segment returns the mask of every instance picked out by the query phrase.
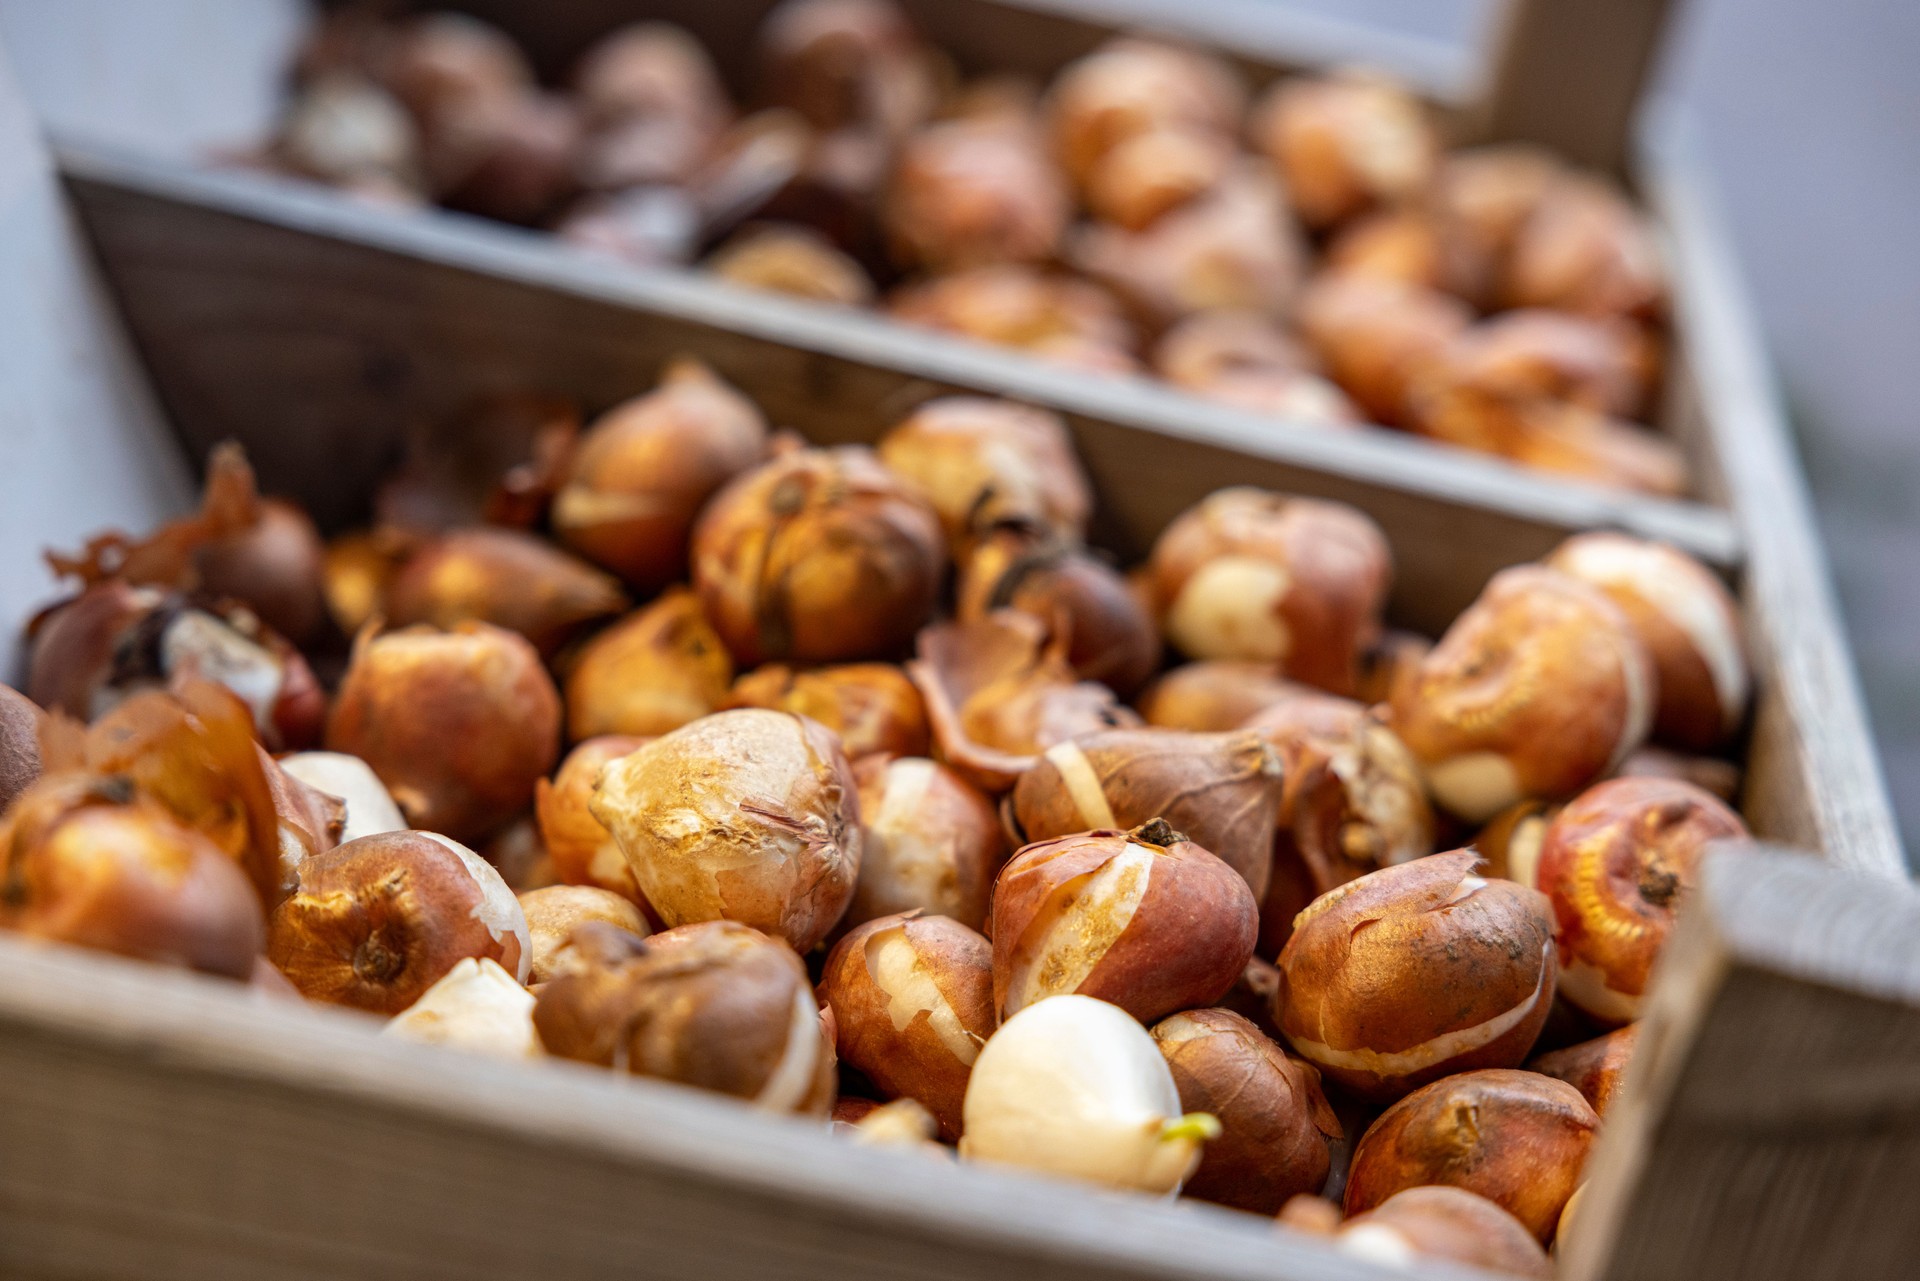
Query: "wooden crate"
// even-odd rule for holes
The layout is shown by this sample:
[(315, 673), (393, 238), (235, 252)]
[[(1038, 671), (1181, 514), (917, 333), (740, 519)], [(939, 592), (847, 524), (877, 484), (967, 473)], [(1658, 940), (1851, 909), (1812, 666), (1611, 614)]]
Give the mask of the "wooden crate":
[[(1920, 907), (1908, 887), (1787, 432), (1713, 215), (1683, 154), (1656, 149), (1632, 166), (1673, 250), (1678, 356), (1669, 426), (1692, 450), (1712, 502), (1678, 503), (1607, 494), (1385, 433), (1327, 436), (1292, 430), (1152, 386), (1096, 379), (847, 314), (741, 293), (692, 275), (623, 269), (514, 230), (434, 212), (397, 218), (270, 178), (223, 174), (65, 139), (60, 169), (162, 404), (191, 455), (226, 435), (245, 440), (269, 487), (296, 493), (332, 522), (350, 519), (409, 424), (441, 420), (475, 393), (533, 387), (603, 404), (646, 387), (671, 354), (698, 353), (787, 423), (821, 440), (870, 440), (920, 398), (954, 388), (1013, 395), (1066, 414), (1101, 497), (1101, 541), (1137, 554), (1173, 514), (1215, 486), (1248, 482), (1355, 502), (1383, 524), (1401, 570), (1391, 611), (1402, 624), (1438, 631), (1498, 568), (1539, 556), (1573, 530), (1609, 525), (1671, 539), (1720, 568), (1739, 586), (1759, 685), (1743, 808), (1758, 832), (1823, 856), (1773, 855), (1712, 869), (1664, 973), (1622, 1113), (1595, 1158), (1589, 1249), (1568, 1261), (1575, 1278), (1902, 1276), (1919, 1231), (1898, 1201), (1920, 1159), (1905, 1119), (1920, 1096), (1912, 1042), (1920, 1032)], [(550, 1277), (1371, 1278), (1396, 1275), (1208, 1206), (1155, 1203), (856, 1149), (706, 1097), (570, 1067), (521, 1070), (378, 1040), (352, 1015), (263, 1005), (209, 979), (0, 942), (0, 1274), (55, 1277), (467, 1276), (482, 1268)], [(1579, 38), (1582, 21), (1661, 7), (1590, 0), (1515, 9), (1491, 94), (1474, 98), (1463, 70), (1413, 44), (1374, 45), (1249, 0), (1100, 4), (1090, 0), (922, 0), (914, 12), (968, 63), (1047, 71), (1133, 18), (1221, 44), (1261, 71), (1367, 56), (1414, 76), (1464, 122), (1555, 136), (1601, 164), (1617, 160), (1623, 110), (1597, 93), (1548, 111), (1526, 105), (1541, 83), (1631, 84), (1645, 48)], [(557, 61), (620, 18), (666, 12), (711, 35), (747, 29), (766, 5), (497, 0), (468, 6), (512, 27)], [(1556, 48), (1593, 66), (1542, 73)]]

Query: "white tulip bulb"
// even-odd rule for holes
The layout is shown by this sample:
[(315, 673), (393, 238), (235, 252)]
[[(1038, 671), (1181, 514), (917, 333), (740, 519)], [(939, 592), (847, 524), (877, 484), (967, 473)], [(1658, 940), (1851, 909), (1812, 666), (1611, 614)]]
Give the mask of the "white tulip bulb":
[(405, 830), (409, 827), (388, 791), (367, 763), (358, 757), (338, 752), (310, 751), (291, 754), (278, 760), (280, 767), (290, 775), (311, 787), (341, 799), (345, 804), (345, 825), (339, 839), (341, 844), (366, 836)]
[(1055, 1175), (1157, 1193), (1174, 1193), (1197, 1165), (1203, 1141), (1219, 1134), (1218, 1121), (1206, 1114), (1183, 1115), (1175, 1082), (1156, 1044), (1140, 1023), (1115, 1005), (1077, 994), (1044, 998), (1013, 1015), (988, 1039), (973, 1067), (964, 1101), (964, 1131), (958, 1147), (963, 1158), (1017, 1166)]
[(382, 1034), (505, 1058), (537, 1058), (543, 1051), (531, 1018), (536, 997), (493, 960), (462, 959), (411, 1006), (385, 1024)]

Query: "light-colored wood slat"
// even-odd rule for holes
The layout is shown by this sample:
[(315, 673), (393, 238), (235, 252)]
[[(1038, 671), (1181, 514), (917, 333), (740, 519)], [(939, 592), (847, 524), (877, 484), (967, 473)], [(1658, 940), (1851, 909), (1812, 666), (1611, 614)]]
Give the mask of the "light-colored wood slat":
[(1489, 140), (1524, 140), (1546, 144), (1578, 163), (1622, 173), (1633, 159), (1634, 127), (1643, 94), (1657, 61), (1663, 35), (1675, 22), (1678, 0), (1503, 0), (1480, 100), (1467, 112), (1474, 135)]
[(1791, 851), (1717, 852), (1663, 957), (1636, 1059), (1591, 1162), (1589, 1190), (1566, 1262), (1568, 1281), (1889, 1281), (1912, 1276), (1920, 1249), (1920, 1217), (1912, 1212), (1920, 1186), (1920, 889), (1833, 868)]
[(1739, 548), (1726, 514), (1700, 505), (1645, 499), (1540, 478), (1499, 463), (1396, 435), (1297, 430), (1135, 380), (1096, 378), (848, 313), (735, 290), (694, 274), (634, 270), (486, 223), (437, 215), (397, 217), (258, 175), (215, 174), (68, 147), (64, 167), (174, 420), (196, 451), (229, 434), (248, 441), (269, 484), (288, 488), (333, 524), (351, 516), (392, 458), (403, 426), (449, 416), (476, 394), (536, 387), (584, 397), (596, 407), (650, 386), (661, 362), (681, 350), (700, 355), (764, 404), (775, 419), (823, 441), (872, 440), (926, 395), (957, 389), (1016, 397), (1066, 414), (1099, 490), (1104, 542), (1136, 556), (1175, 513), (1219, 485), (1249, 483), (1350, 501), (1378, 519), (1395, 545), (1401, 573), (1394, 609), (1409, 626), (1442, 628), (1499, 567), (1540, 556), (1573, 529), (1608, 525), (1667, 539), (1728, 570), (1738, 564)]
[(1903, 878), (1907, 870), (1784, 407), (1766, 362), (1752, 307), (1730, 256), (1730, 243), (1680, 134), (1673, 132), (1669, 146), (1650, 149), (1642, 166), (1643, 185), (1669, 236), (1676, 328), (1684, 336), (1699, 428), (1710, 440), (1723, 486), (1750, 551), (1745, 590), (1749, 639), (1761, 676), (1744, 801), (1755, 828), (1782, 842), (1824, 849), (1835, 864)]
[[(1281, 1234), (1261, 1219), (1197, 1205), (1110, 1194), (913, 1155), (858, 1148), (812, 1124), (769, 1118), (716, 1097), (567, 1064), (511, 1065), (379, 1038), (369, 1018), (255, 998), (215, 979), (0, 938), (0, 1273), (9, 1277), (285, 1281), (357, 1276), (593, 1278), (978, 1281), (1014, 1277), (1048, 1281), (1383, 1281), (1399, 1274), (1340, 1256), (1314, 1241)], [(1478, 1274), (1433, 1268), (1430, 1276), (1468, 1281)]]

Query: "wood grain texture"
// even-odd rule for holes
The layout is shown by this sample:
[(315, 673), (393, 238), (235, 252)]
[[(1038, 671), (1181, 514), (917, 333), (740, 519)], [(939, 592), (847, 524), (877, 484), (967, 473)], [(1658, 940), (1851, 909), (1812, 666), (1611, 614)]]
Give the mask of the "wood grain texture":
[(774, 420), (822, 441), (871, 441), (927, 396), (958, 389), (1015, 397), (1065, 414), (1099, 492), (1103, 542), (1135, 558), (1175, 514), (1222, 484), (1255, 484), (1352, 502), (1379, 521), (1395, 547), (1400, 576), (1393, 610), (1410, 627), (1440, 630), (1500, 567), (1541, 556), (1574, 529), (1608, 525), (1667, 539), (1728, 570), (1738, 563), (1738, 542), (1724, 513), (1698, 505), (1645, 499), (1539, 478), (1500, 463), (1395, 435), (1298, 430), (1137, 380), (1093, 377), (894, 325), (881, 318), (744, 292), (691, 273), (646, 271), (579, 255), (544, 238), (442, 213), (403, 216), (357, 207), (307, 187), (249, 174), (217, 174), (70, 146), (62, 154), (71, 185), (175, 424), (196, 454), (229, 435), (246, 441), (269, 487), (294, 494), (332, 526), (357, 516), (409, 423), (445, 419), (480, 394), (528, 388), (577, 396), (595, 409), (650, 387), (663, 361), (682, 351), (700, 356), (759, 401)]
[(1669, 238), (1676, 329), (1683, 335), (1692, 393), (1688, 403), (1718, 468), (1716, 484), (1727, 495), (1749, 550), (1745, 594), (1749, 642), (1759, 679), (1743, 805), (1756, 830), (1785, 843), (1821, 849), (1839, 866), (1905, 878), (1906, 866), (1790, 429), (1723, 226), (1680, 139), (1671, 135), (1669, 146), (1650, 149), (1641, 168), (1643, 184)]
[(1704, 866), (1701, 883), (1661, 962), (1637, 1056), (1589, 1167), (1589, 1189), (1565, 1263), (1569, 1281), (1866, 1281), (1910, 1277), (1920, 1244), (1920, 1220), (1911, 1209), (1920, 1180), (1920, 891), (1866, 874), (1843, 872), (1787, 850), (1716, 851)]
[[(513, 1277), (879, 1281), (909, 1276), (939, 1281), (1015, 1276), (1043, 1281), (1384, 1281), (1396, 1272), (1347, 1259), (1313, 1241), (1276, 1233), (1265, 1220), (1197, 1205), (1110, 1194), (915, 1155), (859, 1148), (813, 1124), (769, 1118), (714, 1096), (562, 1063), (510, 1065), (377, 1037), (373, 1019), (251, 996), (230, 983), (0, 937), (0, 1246), (0, 1273), (12, 1278), (154, 1278), (313, 1281), (344, 1276), (431, 1278)], [(1436, 1268), (1429, 1275), (1465, 1281), (1481, 1274)]]
[(1523, 140), (1545, 144), (1584, 165), (1623, 174), (1633, 158), (1634, 128), (1640, 101), (1677, 6), (1676, 0), (1504, 0), (1480, 101), (1468, 112), (1476, 135), (1487, 140)]

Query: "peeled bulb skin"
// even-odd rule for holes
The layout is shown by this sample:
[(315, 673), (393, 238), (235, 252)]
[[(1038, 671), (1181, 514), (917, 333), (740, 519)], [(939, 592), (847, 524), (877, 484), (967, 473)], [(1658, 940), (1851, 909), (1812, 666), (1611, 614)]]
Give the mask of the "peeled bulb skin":
[(548, 982), (538, 995), (533, 1021), (548, 1054), (733, 1095), (769, 1112), (826, 1116), (834, 1094), (834, 1056), (801, 961), (785, 944), (735, 922), (711, 921), (680, 927), (644, 940), (608, 925), (581, 925), (573, 937), (582, 965)]
[(1555, 817), (1543, 839), (1538, 868), (1539, 885), (1552, 901), (1560, 941), (1562, 997), (1604, 1026), (1617, 1026), (1639, 1017), (1653, 964), (1670, 932), (1678, 907), (1693, 885), (1699, 859), (1710, 842), (1743, 841), (1750, 835), (1740, 817), (1710, 793), (1677, 779), (1626, 778), (1604, 782), (1581, 794)]
[(539, 1057), (542, 1051), (531, 1018), (536, 998), (510, 974), (490, 959), (462, 959), (405, 1011), (391, 1019), (382, 1030), (382, 1035), (507, 1059), (525, 1059)]
[(765, 661), (834, 662), (889, 657), (904, 649), (934, 607), (945, 566), (945, 544), (935, 512), (866, 449), (850, 447), (796, 450), (734, 480), (704, 510), (693, 536), (692, 576), (706, 614), (739, 664), (752, 666)]
[(634, 736), (602, 735), (583, 741), (570, 752), (551, 781), (542, 779), (536, 790), (536, 813), (541, 840), (560, 880), (568, 885), (598, 887), (618, 894), (637, 905), (645, 901), (619, 843), (589, 808), (601, 771), (612, 762), (632, 753), (650, 740)]
[(989, 799), (949, 767), (927, 758), (870, 756), (852, 766), (859, 790), (863, 832), (861, 870), (845, 922), (856, 925), (882, 916), (915, 911), (950, 918), (976, 931), (984, 927), (994, 878), (1010, 851), (999, 817)]
[(1341, 694), (1354, 691), (1360, 656), (1376, 636), (1392, 569), (1390, 551), (1378, 527), (1360, 512), (1342, 505), (1241, 487), (1220, 490), (1175, 519), (1155, 545), (1150, 562), (1151, 578), (1169, 640), (1192, 658), (1263, 661), (1276, 664), (1284, 675)]
[(1281, 795), (1281, 759), (1253, 734), (1200, 735), (1154, 730), (1110, 730), (1049, 747), (1014, 786), (1010, 815), (1024, 840), (1040, 841), (1095, 829), (1126, 829), (1160, 818), (1241, 874), (1257, 902), (1265, 897), (1271, 866), (1272, 835)]
[(391, 1015), (405, 1009), (464, 958), (495, 960), (521, 981), (529, 971), (531, 947), (526, 917), (510, 889), (491, 866), (463, 846), (430, 832), (404, 831), (363, 838), (306, 860), (300, 867), (298, 888), (272, 915), (267, 938), (267, 957), (307, 998)]
[(975, 1062), (966, 1092), (960, 1152), (962, 1159), (1017, 1166), (1045, 1174), (1154, 1193), (1173, 1194), (1198, 1163), (1203, 1140), (1218, 1128), (1209, 1116), (1183, 1117), (1178, 1090), (1156, 1044), (1141, 1025), (1122, 1009), (1088, 997), (1064, 994), (1046, 999), (1010, 1017), (990, 1038)]
[(703, 615), (697, 596), (684, 587), (675, 587), (600, 633), (582, 648), (565, 679), (565, 699), (569, 737), (577, 741), (601, 735), (659, 736), (722, 707), (735, 671), (724, 644)]
[(816, 945), (840, 919), (852, 897), (861, 859), (860, 809), (854, 776), (834, 735), (806, 717), (760, 709), (723, 711), (662, 737), (606, 767), (589, 809), (618, 840), (645, 898), (670, 926), (725, 918), (756, 927), (804, 952)]
[(328, 721), (327, 747), (366, 760), (414, 826), (460, 839), (478, 840), (531, 804), (537, 780), (551, 770), (559, 750), (560, 699), (534, 648), (521, 636), (483, 623), (464, 623), (445, 633), (419, 626), (359, 640)]
[(1076, 993), (1111, 1001), (1146, 1023), (1181, 1009), (1214, 1003), (1231, 990), (1254, 952), (1259, 908), (1245, 880), (1224, 862), (1157, 820), (1128, 832), (1095, 830), (1027, 846), (1006, 865), (996, 883), (991, 913), (996, 1007), (1003, 1018), (1059, 994)]
[(1257, 1213), (1275, 1214), (1290, 1196), (1318, 1191), (1326, 1182), (1330, 1163), (1329, 1142), (1341, 1137), (1341, 1127), (1319, 1086), (1318, 1073), (1309, 1065), (1291, 1059), (1247, 1019), (1223, 1009), (1201, 1009), (1174, 1015), (1154, 1025), (1150, 1032), (1173, 1072), (1183, 1108), (1217, 1117), (1223, 1133), (1207, 1145), (1198, 1170), (1186, 1181), (1185, 1194)]
[(947, 1139), (959, 1138), (968, 1077), (982, 1046), (994, 1029), (990, 943), (975, 932), (945, 917), (908, 914), (871, 920), (848, 933), (828, 956), (817, 993), (833, 1014), (839, 1057), (867, 1076), (886, 1097), (912, 1097), (933, 1113)]
[(1424, 1259), (1437, 1259), (1466, 1264), (1501, 1274), (1547, 1281), (1553, 1274), (1552, 1261), (1528, 1229), (1501, 1206), (1466, 1189), (1439, 1185), (1408, 1188), (1339, 1226), (1334, 1235), (1334, 1248), (1351, 1256), (1412, 1270)]
[(1543, 895), (1509, 882), (1485, 880), (1474, 874), (1478, 858), (1470, 851), (1454, 851), (1383, 869), (1324, 894), (1302, 912), (1277, 963), (1283, 979), (1274, 1001), (1275, 1021), (1294, 1048), (1331, 1080), (1369, 1100), (1392, 1100), (1431, 1080), (1468, 1069), (1516, 1067), (1526, 1058), (1551, 1009), (1556, 972), (1552, 915)]
[(1704, 565), (1670, 546), (1621, 534), (1601, 532), (1579, 535), (1562, 545), (1544, 563), (1598, 587), (1624, 611), (1648, 651), (1657, 677), (1658, 695), (1654, 737), (1685, 749), (1704, 751), (1723, 743), (1742, 721), (1750, 692), (1750, 674), (1742, 640), (1737, 608), (1729, 591)]
[(1491, 1199), (1514, 1215), (1543, 1246), (1550, 1241), (1562, 1209), (1576, 1187), (1600, 1120), (1577, 1089), (1561, 1081), (1528, 1071), (1484, 1070), (1462, 1073), (1433, 1083), (1399, 1101), (1380, 1116), (1356, 1147), (1345, 1193), (1345, 1208), (1350, 1215), (1362, 1214), (1409, 1187), (1436, 1183), (1460, 1187)]
[(1599, 591), (1551, 568), (1523, 566), (1500, 572), (1393, 695), (1387, 723), (1421, 762), (1435, 801), (1468, 822), (1484, 822), (1519, 799), (1568, 797), (1607, 772), (1642, 742), (1652, 721), (1656, 691), (1647, 656), (1625, 615)]

